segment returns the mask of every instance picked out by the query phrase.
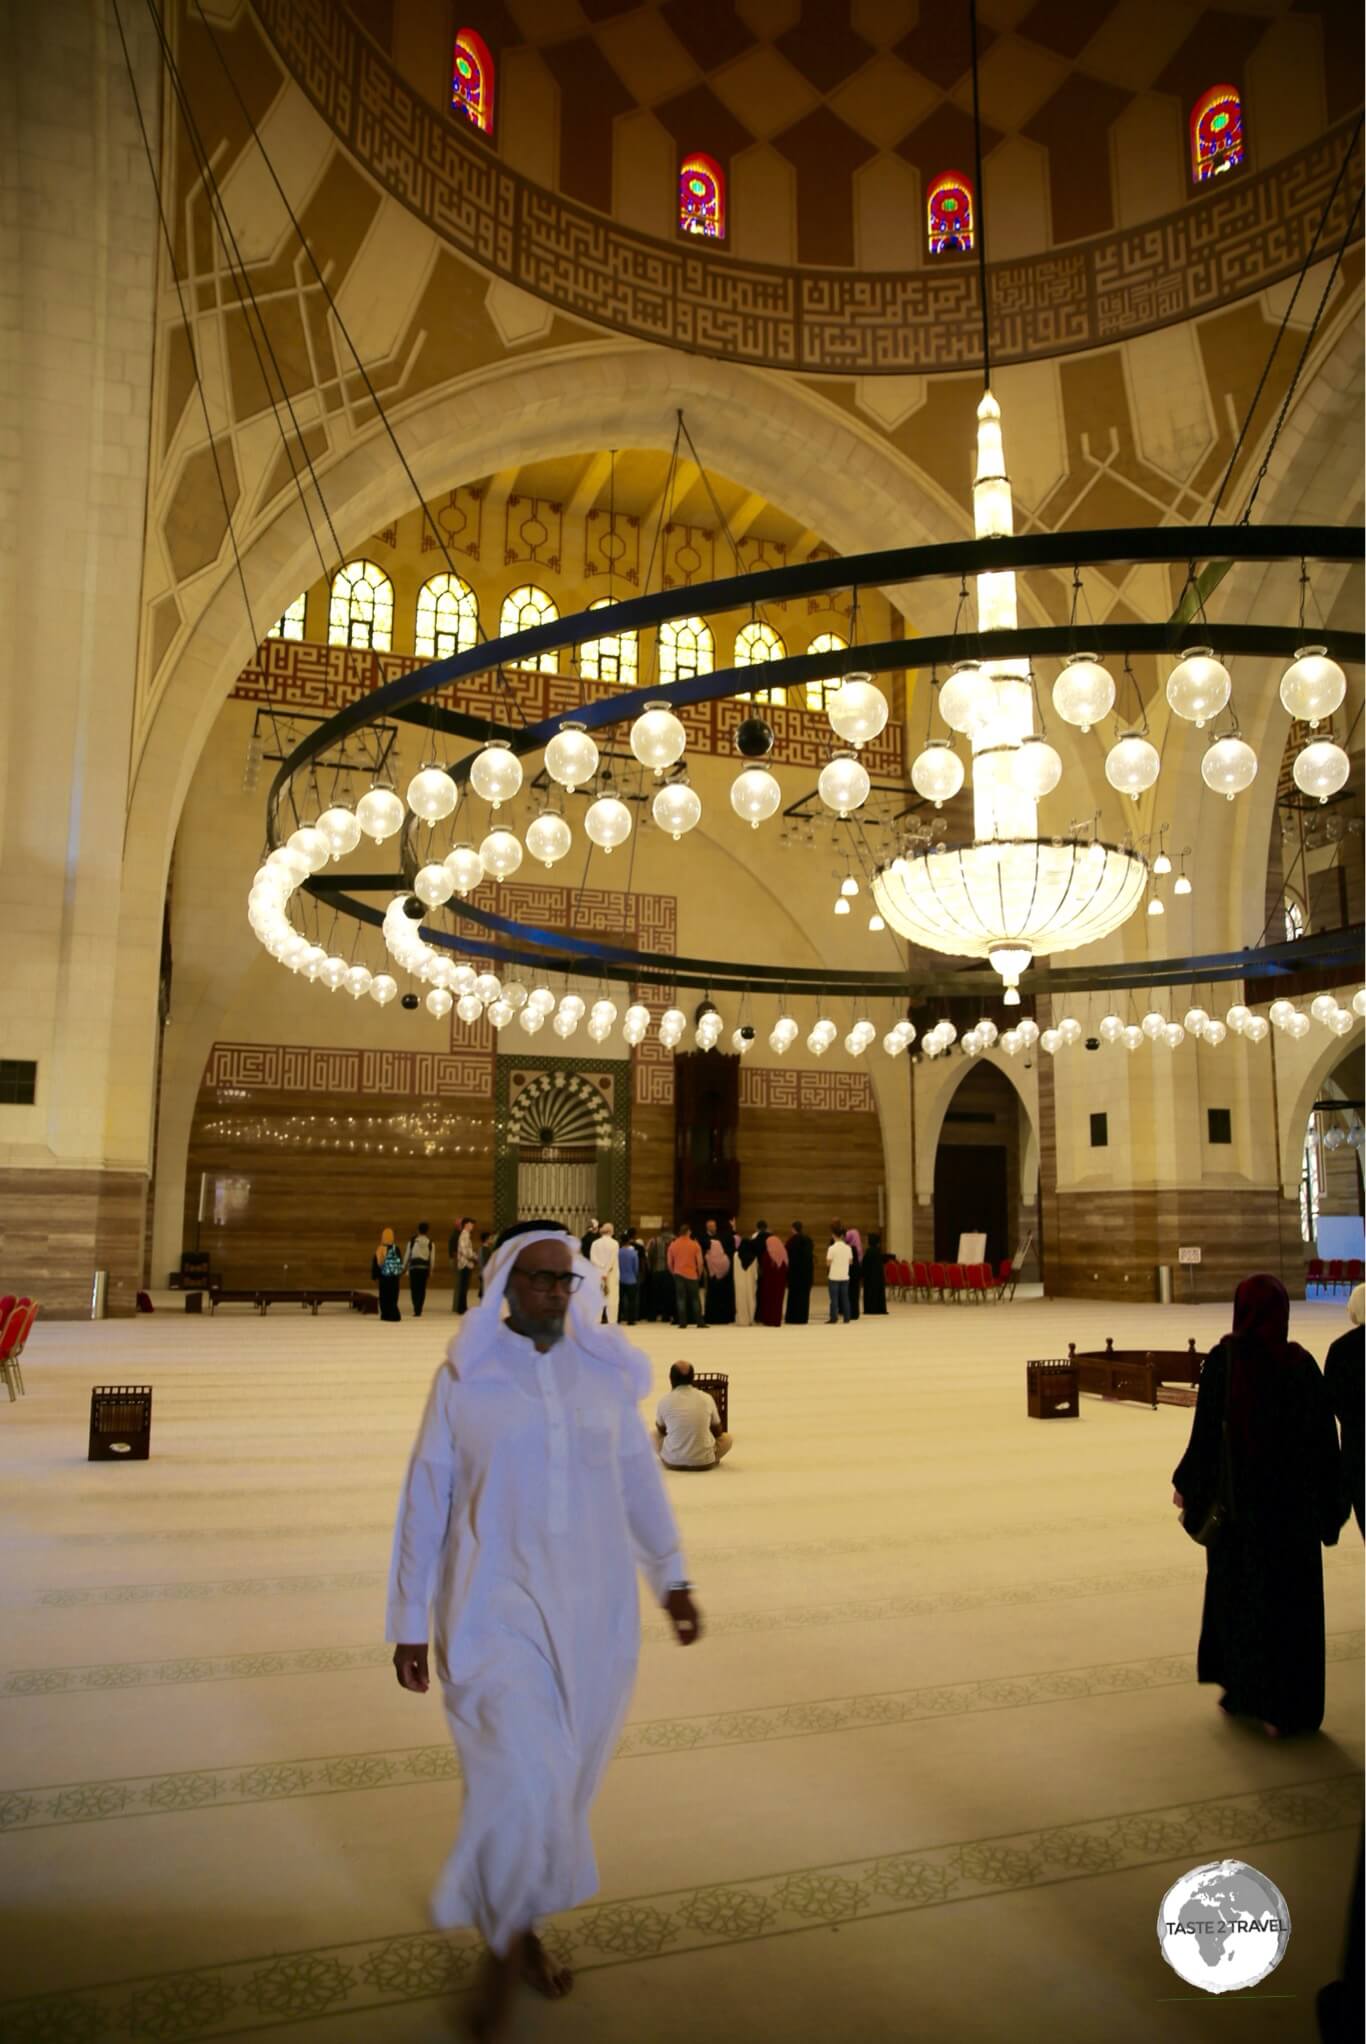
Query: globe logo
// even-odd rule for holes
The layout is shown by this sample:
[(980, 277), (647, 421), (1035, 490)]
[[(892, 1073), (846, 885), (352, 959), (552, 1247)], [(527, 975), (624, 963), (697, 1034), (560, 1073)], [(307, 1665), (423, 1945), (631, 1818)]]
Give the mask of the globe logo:
[(1164, 1895), (1156, 1928), (1163, 1957), (1185, 1982), (1215, 1995), (1249, 1989), (1265, 1979), (1285, 1956), (1291, 1929), (1288, 1907), (1278, 1887), (1265, 1874), (1234, 1858), (1203, 1865), (1181, 1877)]

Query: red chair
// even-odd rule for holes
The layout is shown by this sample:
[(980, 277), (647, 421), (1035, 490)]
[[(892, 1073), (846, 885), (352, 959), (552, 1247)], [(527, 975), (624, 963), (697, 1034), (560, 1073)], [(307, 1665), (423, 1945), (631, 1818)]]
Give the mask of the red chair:
[(1008, 1286), (1013, 1294), (1016, 1281), (1014, 1276), (1012, 1259), (1006, 1258), (1000, 1262), (995, 1281), (998, 1301), (1004, 1298)]
[(1315, 1285), (1322, 1286), (1324, 1279), (1324, 1264), (1322, 1260), (1316, 1258), (1309, 1261), (1306, 1266), (1306, 1296)]
[(930, 1292), (929, 1267), (924, 1261), (916, 1260), (911, 1267), (911, 1282), (916, 1297), (928, 1300)]
[(39, 1308), (26, 1300), (13, 1307), (0, 1334), (0, 1373), (3, 1377), (12, 1403), (20, 1395), (26, 1394), (19, 1362), (33, 1321)]
[(928, 1271), (928, 1284), (930, 1295), (937, 1294), (941, 1301), (946, 1295), (946, 1273), (944, 1264), (937, 1262), (931, 1262)]
[(1327, 1287), (1334, 1290), (1341, 1286), (1345, 1285), (1344, 1264), (1339, 1258), (1328, 1261), (1325, 1280)]
[(4, 1328), (8, 1315), (17, 1302), (15, 1295), (6, 1295), (0, 1298), (0, 1331)]
[(1353, 1287), (1361, 1283), (1366, 1275), (1366, 1263), (1361, 1259), (1353, 1259), (1348, 1262), (1347, 1270), (1348, 1281)]
[(962, 1300), (964, 1286), (964, 1276), (962, 1264), (950, 1264), (947, 1268), (947, 1286), (956, 1303)]

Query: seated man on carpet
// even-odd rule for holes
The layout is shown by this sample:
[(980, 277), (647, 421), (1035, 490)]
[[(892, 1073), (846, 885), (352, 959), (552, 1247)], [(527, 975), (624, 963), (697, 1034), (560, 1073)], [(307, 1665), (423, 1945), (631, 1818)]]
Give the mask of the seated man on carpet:
[(665, 1467), (687, 1471), (715, 1468), (733, 1445), (731, 1436), (722, 1430), (718, 1409), (711, 1395), (695, 1386), (693, 1364), (680, 1362), (670, 1366), (671, 1391), (658, 1402), (656, 1417), (656, 1445)]

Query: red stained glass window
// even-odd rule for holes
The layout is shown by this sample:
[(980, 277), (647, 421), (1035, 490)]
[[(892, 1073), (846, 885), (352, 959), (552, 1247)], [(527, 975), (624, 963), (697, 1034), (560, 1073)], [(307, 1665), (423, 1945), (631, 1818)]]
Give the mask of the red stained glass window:
[(458, 30), (455, 40), (451, 95), (452, 109), (464, 115), (482, 133), (491, 134), (493, 126), (494, 86), (494, 66), (487, 45), (475, 30), (465, 27)]
[(1240, 96), (1232, 85), (1222, 84), (1213, 87), (1202, 96), (1192, 111), (1190, 125), (1192, 177), (1195, 183), (1202, 183), (1240, 167), (1244, 160), (1244, 131)]
[(927, 195), (927, 239), (930, 255), (970, 252), (973, 248), (975, 223), (973, 188), (969, 180), (959, 171), (946, 171), (934, 180)]
[(723, 239), (726, 233), (725, 184), (724, 174), (714, 159), (703, 152), (691, 152), (684, 158), (679, 175), (679, 227), (682, 232), (703, 237)]

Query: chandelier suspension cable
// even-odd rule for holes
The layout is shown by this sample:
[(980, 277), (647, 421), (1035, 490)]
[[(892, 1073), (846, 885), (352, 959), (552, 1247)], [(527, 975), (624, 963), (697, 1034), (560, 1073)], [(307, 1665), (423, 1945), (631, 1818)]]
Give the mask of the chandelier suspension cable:
[(218, 451), (218, 444), (212, 428), (195, 339), (166, 212), (162, 185), (146, 126), (118, 0), (113, 0), (113, 9), (133, 105), (156, 202), (158, 217), (178, 302), (185, 339), (236, 572), (253, 646), (258, 643), (244, 572)]
[[(330, 574), (303, 496), (303, 485), (289, 440), (279, 416), (279, 404), (282, 399), (334, 551), (334, 567), (340, 566), (345, 556), (330, 514), (308, 446), (307, 437), (295, 411), (286, 380), (227, 213), (219, 182), (214, 172), (156, 1), (147, 0), (147, 8), (160, 45), (163, 64), (185, 129), (229, 274), (241, 295), (244, 325), (309, 527), (325, 578)], [(263, 342), (281, 394), (276, 397), (262, 357)]]
[(1249, 524), (1254, 506), (1288, 415), (1291, 402), (1335, 285), (1344, 256), (1361, 214), (1366, 192), (1365, 186), (1358, 195), (1338, 246), (1313, 319), (1306, 333), (1283, 399), (1271, 436), (1260, 463), (1239, 522)]
[[(1233, 450), (1208, 514), (1206, 524), (1213, 524), (1227, 490), (1302, 286), (1314, 261), (1319, 243), (1361, 134), (1363, 122), (1360, 116), (1343, 154), (1336, 177), (1325, 202), (1304, 260), (1299, 269), (1292, 292), (1272, 341), (1257, 384), (1238, 433)], [(1241, 522), (1247, 522), (1248, 513), (1244, 512)]]
[(969, 0), (970, 63), (972, 92), (974, 162), (976, 211), (973, 223), (976, 239), (982, 336), (983, 390), (990, 390), (991, 379), (989, 307), (984, 226), (985, 211), (983, 181), (977, 10), (976, 0)]

